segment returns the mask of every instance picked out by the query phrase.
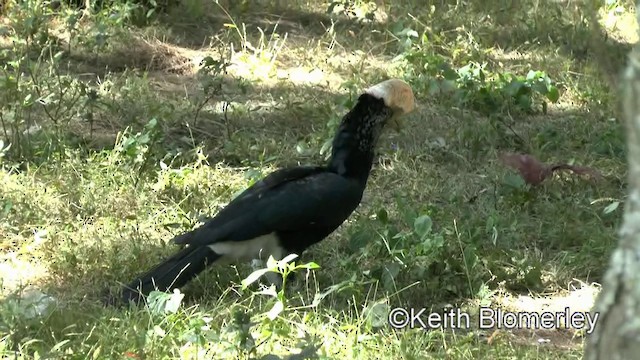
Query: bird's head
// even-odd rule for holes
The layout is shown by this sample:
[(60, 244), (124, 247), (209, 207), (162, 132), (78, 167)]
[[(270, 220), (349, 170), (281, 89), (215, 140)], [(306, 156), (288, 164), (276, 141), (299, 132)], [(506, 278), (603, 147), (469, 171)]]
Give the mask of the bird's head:
[(390, 121), (391, 125), (396, 131), (400, 131), (402, 127), (401, 119), (403, 115), (405, 115), (415, 110), (416, 106), (415, 98), (411, 88), (405, 81), (398, 79), (390, 79), (372, 86), (364, 92), (367, 93), (375, 97), (383, 100), (386, 106), (392, 109), (394, 113)]

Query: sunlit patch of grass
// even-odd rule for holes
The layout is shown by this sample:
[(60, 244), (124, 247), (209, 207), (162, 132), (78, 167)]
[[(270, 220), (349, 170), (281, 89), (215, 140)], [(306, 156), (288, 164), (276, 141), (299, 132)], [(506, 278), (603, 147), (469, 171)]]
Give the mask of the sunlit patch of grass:
[(635, 44), (638, 40), (638, 24), (634, 13), (624, 6), (615, 2), (614, 1), (611, 5), (600, 8), (599, 15), (601, 21), (611, 37), (617, 40), (630, 44)]

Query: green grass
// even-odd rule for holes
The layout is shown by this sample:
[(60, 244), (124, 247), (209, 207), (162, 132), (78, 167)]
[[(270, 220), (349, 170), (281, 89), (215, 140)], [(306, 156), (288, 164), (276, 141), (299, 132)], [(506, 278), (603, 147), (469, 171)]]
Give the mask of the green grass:
[[(0, 355), (12, 358), (93, 359), (243, 358), (464, 359), (571, 359), (581, 357), (584, 332), (572, 330), (497, 330), (477, 329), (393, 330), (384, 319), (390, 307), (423, 307), (436, 311), (445, 306), (461, 307), (474, 314), (480, 305), (527, 311), (569, 307), (574, 311), (588, 311), (615, 242), (623, 207), (626, 183), (625, 139), (615, 94), (617, 76), (634, 35), (628, 27), (613, 26), (610, 19), (633, 20), (633, 10), (600, 9), (601, 27), (589, 23), (587, 9), (565, 4), (488, 2), (486, 6), (401, 2), (374, 15), (378, 22), (324, 12), (328, 5), (288, 4), (282, 17), (274, 6), (252, 7), (243, 2), (227, 9), (208, 2), (190, 1), (147, 19), (144, 12), (119, 4), (82, 20), (64, 5), (57, 14), (29, 1), (10, 7), (0, 26), (0, 107), (3, 145), (0, 149), (0, 275), (4, 300), (0, 304)], [(326, 143), (362, 88), (389, 77), (402, 77), (414, 87), (420, 108), (405, 120), (404, 132), (384, 134), (362, 205), (337, 232), (297, 260), (298, 265), (313, 262), (321, 268), (305, 271), (280, 294), (261, 293), (255, 284), (243, 289), (241, 283), (251, 272), (249, 265), (211, 269), (183, 289), (180, 306), (163, 306), (161, 295), (155, 307), (118, 309), (101, 306), (101, 293), (131, 279), (176, 249), (168, 239), (199, 224), (200, 217), (213, 214), (258, 178), (283, 165), (321, 163), (326, 157)], [(573, 163), (598, 169), (604, 179), (592, 181), (563, 172), (532, 188), (497, 159), (502, 152), (527, 152), (548, 163)], [(56, 300), (38, 315), (30, 315), (29, 300), (43, 292)], [(550, 82), (543, 86), (525, 79), (530, 70), (543, 72)], [(483, 66), (481, 71), (455, 72), (471, 62)], [(278, 302), (284, 305), (276, 317), (268, 317)], [(362, 1), (351, 2), (353, 9), (367, 10)], [(511, 92), (511, 78), (518, 79), (518, 92)], [(201, 58), (210, 65), (197, 72)]]

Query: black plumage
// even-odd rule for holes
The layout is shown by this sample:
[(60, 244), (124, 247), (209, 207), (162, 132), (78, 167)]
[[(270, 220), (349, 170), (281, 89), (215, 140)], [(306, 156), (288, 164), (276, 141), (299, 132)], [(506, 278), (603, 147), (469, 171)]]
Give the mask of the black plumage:
[(360, 203), (368, 180), (374, 156), (374, 148), (385, 124), (394, 117), (412, 111), (414, 106), (413, 94), (407, 84), (399, 80), (389, 80), (371, 88), (360, 96), (356, 104), (343, 118), (333, 141), (331, 158), (326, 166), (305, 166), (280, 169), (270, 174), (240, 194), (215, 216), (198, 228), (176, 237), (173, 242), (187, 246), (123, 288), (122, 300), (138, 300), (140, 293), (146, 295), (154, 289), (165, 291), (183, 286), (210, 265), (217, 263), (227, 263), (257, 259), (266, 259), (271, 255), (278, 260), (291, 253), (300, 255), (308, 248), (324, 239), (343, 223)]

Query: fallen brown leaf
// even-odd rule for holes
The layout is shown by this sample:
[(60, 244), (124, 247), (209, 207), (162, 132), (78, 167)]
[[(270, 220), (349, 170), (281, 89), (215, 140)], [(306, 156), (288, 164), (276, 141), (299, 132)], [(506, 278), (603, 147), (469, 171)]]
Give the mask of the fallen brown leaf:
[(561, 170), (568, 170), (578, 175), (588, 176), (593, 179), (602, 179), (603, 177), (600, 172), (595, 169), (587, 167), (564, 164), (549, 165), (541, 162), (531, 155), (526, 154), (505, 153), (499, 156), (502, 163), (509, 167), (516, 169), (527, 183), (533, 186), (537, 186), (554, 172)]

